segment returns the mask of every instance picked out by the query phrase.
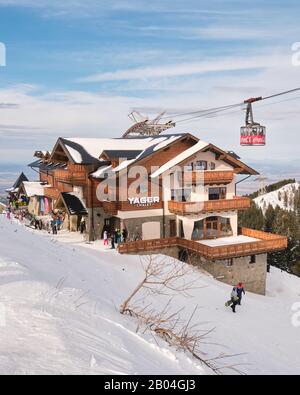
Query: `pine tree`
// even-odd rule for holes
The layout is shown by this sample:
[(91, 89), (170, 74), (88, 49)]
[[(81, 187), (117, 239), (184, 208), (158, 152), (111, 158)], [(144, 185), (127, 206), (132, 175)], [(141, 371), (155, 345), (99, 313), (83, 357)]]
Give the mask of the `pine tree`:
[(273, 228), (274, 222), (276, 218), (276, 214), (275, 210), (271, 204), (270, 203), (266, 211), (265, 212), (265, 221), (264, 230), (271, 233), (273, 230)]
[(251, 208), (247, 210), (240, 213), (239, 216), (239, 226), (259, 230), (263, 230), (264, 228), (264, 217), (263, 212), (252, 200), (251, 204)]

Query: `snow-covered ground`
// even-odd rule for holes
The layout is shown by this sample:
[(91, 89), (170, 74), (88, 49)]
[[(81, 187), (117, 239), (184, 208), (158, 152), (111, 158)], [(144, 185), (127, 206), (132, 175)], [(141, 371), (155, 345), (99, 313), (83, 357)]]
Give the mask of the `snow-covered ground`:
[[(102, 243), (86, 244), (79, 235), (62, 233), (56, 238), (9, 221), (0, 215), (0, 374), (207, 374), (211, 372), (189, 356), (168, 347), (166, 343), (147, 334), (136, 333), (137, 325), (133, 319), (119, 315), (118, 307), (143, 276), (139, 257), (121, 255), (103, 247)], [(300, 300), (300, 279), (274, 269), (268, 278), (268, 293), (266, 297), (250, 294), (246, 295), (236, 315), (224, 307), (232, 288), (216, 281), (209, 276), (192, 268), (198, 287), (190, 292), (190, 297), (176, 296), (173, 301), (174, 307), (186, 307), (185, 315), (189, 316), (195, 306), (199, 306), (195, 319), (204, 331), (215, 328), (203, 345), (203, 352), (207, 358), (213, 358), (221, 354), (244, 354), (224, 361), (224, 364), (241, 364), (239, 368), (249, 374), (300, 374), (300, 327), (292, 326), (292, 306)], [(162, 295), (153, 300), (154, 307), (159, 309), (167, 302)]]
[[(260, 196), (254, 199), (255, 203), (264, 211), (265, 211), (271, 203), (274, 209), (277, 205), (281, 208), (290, 210), (293, 209), (293, 202), (294, 192), (299, 189), (300, 185), (299, 183), (291, 183), (293, 184), (288, 184), (277, 190)], [(288, 198), (287, 205), (285, 205), (284, 198), (285, 192)]]

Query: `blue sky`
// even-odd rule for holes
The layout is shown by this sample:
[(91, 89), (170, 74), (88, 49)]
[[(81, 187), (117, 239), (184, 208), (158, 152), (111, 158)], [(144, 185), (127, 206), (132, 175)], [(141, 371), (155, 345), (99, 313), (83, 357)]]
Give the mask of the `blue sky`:
[[(249, 2), (212, 0), (208, 2), (199, 0), (130, 1), (72, 0), (59, 1), (29, 0), (0, 0), (0, 42), (5, 44), (7, 51), (7, 67), (0, 67), (0, 103), (15, 104), (8, 109), (5, 105), (0, 108), (0, 165), (16, 162), (23, 163), (30, 161), (32, 152), (36, 149), (51, 148), (58, 136), (120, 136), (131, 123), (127, 116), (132, 107), (150, 107), (186, 110), (214, 107), (238, 102), (250, 96), (266, 95), (300, 86), (300, 68), (292, 65), (292, 44), (300, 40), (300, 5), (298, 1), (253, 1)], [(219, 118), (199, 120), (179, 126), (176, 131), (189, 131), (224, 148), (233, 149), (250, 162), (271, 163), (275, 158), (283, 162), (298, 161), (300, 102), (294, 94), (289, 101), (260, 104), (255, 107), (255, 117), (268, 128), (268, 147), (257, 149), (239, 147), (239, 127), (245, 121), (242, 111)]]

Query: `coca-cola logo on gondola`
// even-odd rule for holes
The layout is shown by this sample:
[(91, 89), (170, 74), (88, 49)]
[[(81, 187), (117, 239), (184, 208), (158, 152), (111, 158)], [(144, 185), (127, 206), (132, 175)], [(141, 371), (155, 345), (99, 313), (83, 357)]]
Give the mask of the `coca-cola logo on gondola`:
[(243, 127), (241, 129), (241, 136), (240, 141), (241, 145), (248, 146), (264, 146), (266, 143), (266, 136), (265, 132), (266, 128), (265, 127), (260, 125), (251, 126), (247, 125), (249, 126)]
[(266, 136), (241, 136), (241, 145), (265, 145), (266, 142), (265, 137)]

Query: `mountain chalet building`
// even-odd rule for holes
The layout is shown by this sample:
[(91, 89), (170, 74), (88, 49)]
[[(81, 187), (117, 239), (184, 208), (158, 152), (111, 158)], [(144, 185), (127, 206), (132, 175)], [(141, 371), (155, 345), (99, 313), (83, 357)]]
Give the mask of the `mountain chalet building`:
[[(39, 173), (40, 179), (38, 185), (43, 187), (43, 197), (39, 196), (42, 211), (35, 205), (35, 214), (47, 214), (54, 208), (65, 212), (64, 228), (77, 232), (82, 217), (86, 218), (87, 236), (90, 241), (101, 238), (106, 229), (109, 233), (116, 229), (127, 229), (128, 241), (118, 246), (120, 253), (135, 254), (162, 253), (198, 265), (221, 281), (231, 284), (243, 281), (249, 291), (265, 295), (267, 264), (267, 253), (282, 250), (287, 247), (287, 238), (249, 229), (238, 229), (238, 211), (250, 208), (250, 198), (236, 196), (236, 175), (258, 175), (256, 171), (242, 162), (234, 153), (226, 152), (189, 134), (161, 135), (148, 137), (110, 138), (59, 138), (51, 152), (35, 151), (36, 161), (28, 165)], [(133, 166), (142, 166), (147, 169), (148, 181), (156, 181), (157, 189), (154, 195), (150, 189), (146, 197), (138, 198), (138, 191), (126, 200), (120, 200), (121, 189), (119, 182), (121, 172), (129, 172)], [(166, 188), (162, 180), (165, 174), (178, 166), (186, 169), (190, 176), (190, 182), (181, 189)], [(99, 200), (96, 191), (100, 183), (112, 175), (116, 178), (116, 201)], [(202, 192), (197, 192), (198, 173), (202, 172)], [(128, 179), (128, 186), (136, 179)]]

